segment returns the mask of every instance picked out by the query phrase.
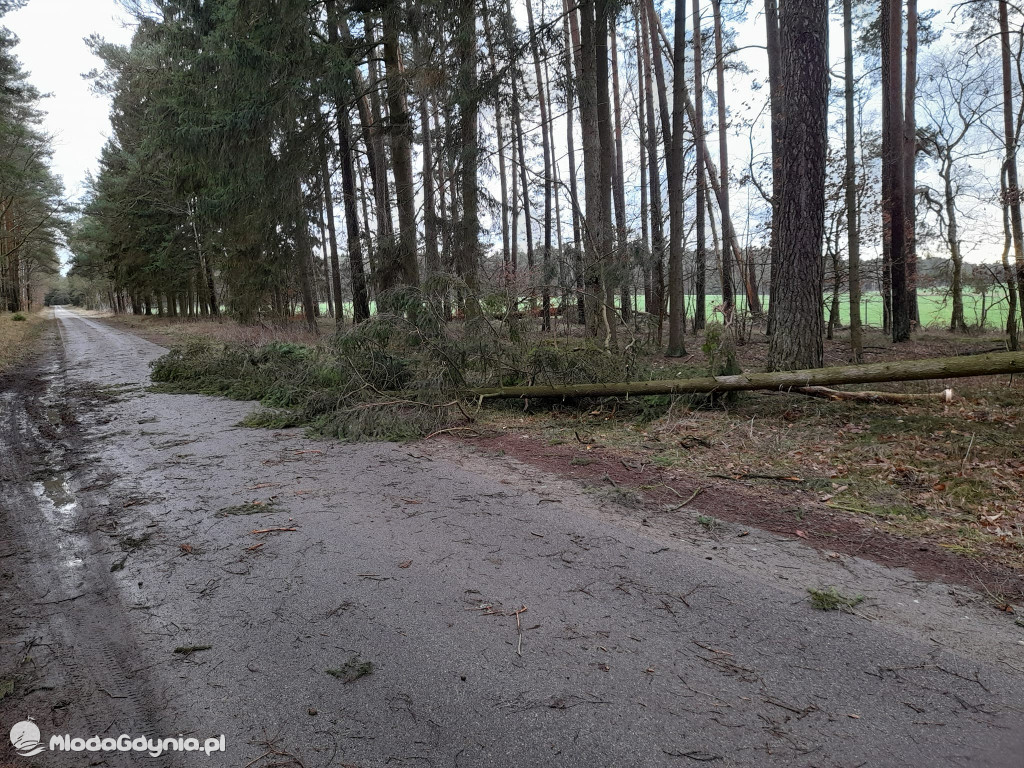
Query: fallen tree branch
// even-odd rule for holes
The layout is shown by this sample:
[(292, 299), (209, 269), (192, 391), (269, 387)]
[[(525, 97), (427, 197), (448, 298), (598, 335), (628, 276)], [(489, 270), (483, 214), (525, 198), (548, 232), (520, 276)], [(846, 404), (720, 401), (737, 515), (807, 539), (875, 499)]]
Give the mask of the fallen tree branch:
[(582, 384), (497, 387), (470, 390), (473, 395), (482, 398), (555, 398), (714, 393), (735, 391), (766, 390), (787, 391), (814, 386), (945, 379), (1024, 372), (1024, 351), (964, 356), (887, 362), (793, 371), (758, 373), (688, 379)]
[(947, 403), (953, 402), (954, 396), (953, 390), (948, 388), (941, 392), (931, 393), (897, 393), (877, 391), (843, 391), (821, 386), (793, 388), (789, 391), (809, 396), (833, 400), (842, 400), (898, 404), (918, 402), (929, 400), (937, 400)]

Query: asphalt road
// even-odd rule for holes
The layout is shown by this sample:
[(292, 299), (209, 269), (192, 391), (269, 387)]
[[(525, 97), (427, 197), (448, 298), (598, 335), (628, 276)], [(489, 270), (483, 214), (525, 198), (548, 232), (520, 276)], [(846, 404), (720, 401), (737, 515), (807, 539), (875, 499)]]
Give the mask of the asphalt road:
[[(1024, 632), (991, 610), (983, 598), (848, 558), (836, 566), (816, 551), (766, 535), (684, 537), (669, 525), (641, 526), (637, 511), (617, 510), (602, 496), (451, 444), (346, 444), (309, 439), (297, 430), (253, 430), (236, 426), (253, 404), (147, 392), (148, 364), (165, 350), (103, 324), (58, 308), (58, 331), (39, 367), (14, 378), (0, 392), (0, 678), (16, 684), (0, 701), (2, 731), (31, 716), (47, 744), (51, 735), (224, 738), (224, 753), (43, 753), (27, 759), (0, 745), (0, 766), (168, 765), (245, 766), (486, 766), (805, 766), (853, 768), (857, 766), (1024, 766)], [(856, 615), (813, 610), (805, 590), (836, 572), (870, 597)]]

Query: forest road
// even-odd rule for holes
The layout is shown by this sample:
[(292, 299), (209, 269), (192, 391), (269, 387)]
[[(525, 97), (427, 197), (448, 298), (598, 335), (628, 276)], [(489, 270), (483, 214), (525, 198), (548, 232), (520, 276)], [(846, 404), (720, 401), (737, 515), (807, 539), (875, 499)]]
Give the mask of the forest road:
[[(696, 543), (612, 509), (607, 500), (560, 481), (519, 473), (510, 460), (471, 453), (450, 443), (352, 444), (308, 439), (300, 430), (268, 431), (236, 426), (254, 404), (147, 391), (149, 364), (163, 348), (58, 307), (56, 329), (38, 366), (6, 381), (0, 391), (0, 766), (361, 766), (516, 766), (807, 766), (853, 768), (857, 766), (1024, 767), (1024, 631), (963, 590), (915, 582), (912, 576), (846, 558), (837, 572), (853, 574), (870, 597), (854, 614), (813, 610), (805, 589), (820, 584), (823, 554), (758, 532)], [(48, 746), (51, 735), (224, 738), (225, 752), (110, 753), (45, 751), (31, 758), (15, 755), (5, 735), (13, 723), (32, 717)]]

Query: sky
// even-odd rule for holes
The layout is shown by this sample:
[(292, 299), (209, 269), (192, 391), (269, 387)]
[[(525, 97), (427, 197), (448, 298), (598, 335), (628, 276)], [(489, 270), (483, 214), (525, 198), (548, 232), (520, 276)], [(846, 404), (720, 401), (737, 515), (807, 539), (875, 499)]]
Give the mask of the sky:
[(82, 191), (87, 171), (95, 171), (101, 148), (110, 134), (108, 99), (91, 93), (89, 82), (81, 75), (99, 66), (99, 61), (91, 53), (83, 39), (96, 32), (112, 42), (129, 43), (132, 31), (126, 24), (127, 15), (122, 12), (115, 0), (30, 0), (27, 6), (4, 17), (2, 23), (16, 34), (20, 41), (16, 51), (33, 84), (43, 93), (52, 95), (42, 105), (47, 113), (43, 126), (53, 136), (54, 156), (53, 168), (63, 179), (68, 196), (76, 200)]

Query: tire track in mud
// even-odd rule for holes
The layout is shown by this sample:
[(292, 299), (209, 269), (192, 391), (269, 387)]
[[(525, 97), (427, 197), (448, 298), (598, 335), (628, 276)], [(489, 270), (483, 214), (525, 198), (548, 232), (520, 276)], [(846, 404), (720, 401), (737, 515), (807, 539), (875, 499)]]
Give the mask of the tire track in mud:
[[(93, 406), (84, 392), (67, 386), (61, 348), (51, 334), (43, 364), (23, 371), (0, 397), (0, 421), (3, 437), (0, 453), (0, 538), (21, 548), (5, 556), (0, 594), (9, 610), (0, 619), (5, 645), (19, 648), (17, 653), (4, 652), (0, 668), (0, 680), (14, 681), (14, 691), (0, 702), (0, 723), (4, 732), (16, 721), (32, 718), (39, 726), (45, 742), (53, 734), (116, 736), (123, 733), (153, 738), (171, 735), (157, 732), (159, 702), (145, 675), (133, 671), (146, 667), (112, 576), (112, 543), (102, 529), (101, 497), (76, 493), (72, 488), (90, 486), (89, 457), (83, 447), (77, 415)], [(48, 765), (81, 765), (83, 756), (75, 753), (45, 753)], [(130, 765), (133, 755), (104, 755), (105, 765)], [(167, 756), (145, 760), (155, 767), (170, 766)], [(0, 746), (0, 757), (11, 749), (5, 738)]]

